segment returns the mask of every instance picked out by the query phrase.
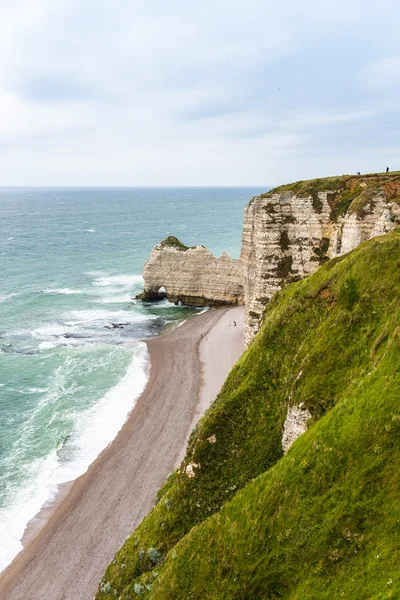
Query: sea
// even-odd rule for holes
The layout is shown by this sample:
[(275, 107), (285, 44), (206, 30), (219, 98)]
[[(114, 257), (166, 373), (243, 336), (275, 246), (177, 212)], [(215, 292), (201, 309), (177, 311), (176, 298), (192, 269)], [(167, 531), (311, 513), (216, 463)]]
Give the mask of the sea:
[(0, 188), (0, 571), (5, 568), (22, 548), (21, 540), (28, 523), (45, 504), (54, 500), (61, 485), (82, 475), (103, 449), (112, 442), (145, 386), (149, 369), (145, 338), (159, 334), (169, 324), (176, 324), (196, 313), (196, 309), (174, 305), (165, 301), (149, 305), (134, 298), (143, 288), (142, 269), (154, 245), (169, 235), (175, 235), (187, 245), (203, 244), (218, 256), (225, 250), (237, 258), (240, 253), (243, 208), (251, 198), (266, 189), (253, 188)]

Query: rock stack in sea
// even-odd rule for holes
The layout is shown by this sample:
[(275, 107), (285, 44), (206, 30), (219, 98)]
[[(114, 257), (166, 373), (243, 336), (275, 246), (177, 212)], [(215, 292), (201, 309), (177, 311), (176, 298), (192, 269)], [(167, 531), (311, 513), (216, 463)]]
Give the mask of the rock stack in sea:
[(153, 248), (150, 258), (144, 266), (143, 275), (145, 284), (144, 291), (138, 298), (149, 301), (156, 300), (166, 297), (171, 302), (185, 304), (191, 306), (218, 306), (243, 304), (244, 299), (243, 278), (240, 261), (232, 259), (226, 252), (217, 258), (203, 246), (187, 247), (176, 238), (171, 236)]

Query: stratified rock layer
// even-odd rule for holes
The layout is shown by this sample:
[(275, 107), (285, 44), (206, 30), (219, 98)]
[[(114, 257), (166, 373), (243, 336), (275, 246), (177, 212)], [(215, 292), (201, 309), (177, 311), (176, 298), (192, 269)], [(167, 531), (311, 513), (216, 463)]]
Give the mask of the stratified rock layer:
[(144, 266), (143, 274), (145, 285), (144, 292), (137, 297), (146, 300), (154, 300), (165, 297), (170, 301), (176, 303), (180, 302), (193, 306), (212, 306), (235, 305), (243, 304), (244, 297), (243, 280), (240, 261), (233, 259), (224, 252), (221, 257), (217, 258), (203, 246), (188, 248), (175, 238), (168, 238), (163, 242), (155, 246), (149, 259)]
[(328, 259), (348, 252), (367, 239), (386, 233), (400, 225), (400, 175), (388, 175), (387, 176), (343, 177), (303, 182), (279, 188), (252, 200), (245, 209), (243, 227), (241, 259), (243, 266), (243, 278), (245, 293), (245, 311), (244, 334), (246, 345), (251, 341), (259, 328), (265, 306), (271, 298), (286, 282), (302, 278), (312, 273)]

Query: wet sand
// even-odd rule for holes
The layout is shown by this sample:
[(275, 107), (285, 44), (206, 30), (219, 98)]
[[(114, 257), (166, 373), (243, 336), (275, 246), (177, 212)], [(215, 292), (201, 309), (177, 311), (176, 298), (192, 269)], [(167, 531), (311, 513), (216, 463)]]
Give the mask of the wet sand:
[(207, 311), (192, 318), (170, 333), (147, 341), (151, 365), (149, 381), (127, 421), (111, 445), (104, 450), (83, 476), (76, 480), (59, 506), (48, 515), (49, 519), (35, 537), (26, 537), (29, 543), (0, 577), (0, 600), (92, 600), (105, 569), (126, 538), (152, 508), (156, 493), (170, 473), (177, 467), (185, 452), (186, 443), (192, 427), (214, 399), (231, 368), (243, 351), (243, 307)]

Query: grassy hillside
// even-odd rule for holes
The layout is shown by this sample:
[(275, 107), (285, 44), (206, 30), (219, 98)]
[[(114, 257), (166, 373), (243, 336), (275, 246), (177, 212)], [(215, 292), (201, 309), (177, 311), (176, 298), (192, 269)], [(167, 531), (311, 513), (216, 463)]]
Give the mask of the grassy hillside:
[[(400, 400), (400, 231), (363, 244), (348, 256), (328, 262), (310, 278), (285, 287), (268, 305), (260, 333), (232, 371), (219, 396), (192, 434), (185, 461), (158, 494), (158, 503), (117, 554), (101, 582), (97, 598), (211, 599), (228, 598), (344, 598), (361, 599), (400, 597)], [(307, 433), (299, 438), (284, 458), (281, 445), (282, 429), (289, 403), (304, 403), (313, 416)], [(191, 465), (195, 476), (188, 478), (186, 466)]]

